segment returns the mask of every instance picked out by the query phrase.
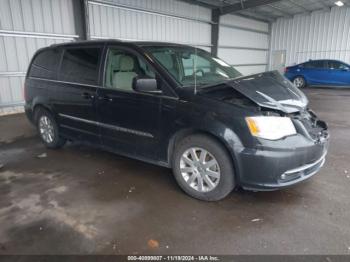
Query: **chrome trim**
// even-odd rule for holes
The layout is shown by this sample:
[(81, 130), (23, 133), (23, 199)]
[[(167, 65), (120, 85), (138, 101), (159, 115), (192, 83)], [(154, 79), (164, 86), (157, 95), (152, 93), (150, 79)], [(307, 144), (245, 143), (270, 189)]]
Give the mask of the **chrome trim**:
[[(290, 170), (288, 170), (283, 174), (289, 175), (291, 174), (300, 172), (315, 166), (321, 162), (320, 168), (324, 163), (325, 161), (325, 157), (327, 153), (327, 150), (318, 160), (312, 163), (304, 165), (300, 167), (295, 168)], [(309, 173), (308, 175), (310, 175)]]
[(149, 133), (136, 130), (132, 129), (130, 129), (114, 125), (111, 125), (103, 123), (99, 123), (100, 126), (110, 129), (118, 131), (132, 134), (147, 137), (151, 138), (155, 137), (153, 135)]
[[(30, 76), (29, 79), (45, 81), (50, 82), (68, 84), (75, 85), (92, 87), (97, 88), (101, 88), (111, 90), (113, 90), (124, 93), (131, 93), (129, 94), (137, 93), (133, 91), (124, 90), (120, 89), (116, 89), (105, 87), (95, 85), (83, 84), (74, 82), (70, 82), (57, 80), (40, 78), (38, 77), (34, 77)], [(167, 95), (159, 94), (158, 95), (158, 96), (164, 99), (170, 99), (177, 100), (180, 98), (176, 97), (172, 97)], [(138, 95), (139, 94), (140, 94), (148, 96), (153, 96), (157, 95), (157, 94), (153, 93), (145, 93), (137, 92)], [(37, 86), (36, 88), (38, 88)]]
[(98, 134), (84, 130), (77, 128), (76, 128), (66, 125), (61, 124), (60, 126), (68, 129), (76, 131), (85, 133), (91, 135), (98, 136)]
[(196, 19), (192, 17), (184, 16), (168, 13), (164, 13), (157, 11), (148, 9), (148, 10), (137, 7), (134, 7), (126, 5), (108, 2), (102, 1), (95, 1), (89, 0), (87, 4), (103, 6), (112, 8), (121, 9), (137, 12), (161, 16), (173, 18), (177, 19), (193, 21), (203, 23), (209, 24), (213, 24), (213, 22), (209, 20), (200, 19)]
[(99, 122), (94, 121), (86, 119), (76, 117), (64, 114), (59, 113), (59, 116), (73, 120), (79, 121), (91, 124), (98, 125), (99, 125)]
[(85, 86), (97, 88), (100, 88), (100, 86), (95, 85), (85, 84), (74, 82), (63, 81), (59, 80), (49, 79), (42, 78), (30, 76), (29, 79), (31, 79), (45, 81), (57, 83), (70, 84), (74, 85)]
[(99, 122), (81, 118), (76, 117), (64, 114), (59, 114), (61, 117), (86, 123), (91, 124), (110, 129), (117, 131), (123, 132), (145, 137), (154, 138), (154, 136), (153, 135), (149, 133), (136, 130), (132, 129), (130, 129), (114, 125), (107, 124)]

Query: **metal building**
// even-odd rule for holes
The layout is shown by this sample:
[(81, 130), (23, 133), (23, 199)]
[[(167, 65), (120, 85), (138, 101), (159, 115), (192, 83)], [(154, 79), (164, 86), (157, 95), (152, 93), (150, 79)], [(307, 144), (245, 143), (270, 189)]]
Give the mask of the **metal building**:
[(123, 40), (149, 40), (175, 42), (192, 45), (210, 51), (234, 66), (244, 74), (256, 73), (270, 69), (277, 69), (312, 58), (337, 58), (349, 62), (350, 56), (350, 7), (338, 8), (326, 0), (315, 0), (311, 1), (301, 0), (248, 0), (244, 1), (232, 0), (110, 0), (0, 0), (0, 114), (22, 110), (23, 98), (23, 82), (28, 64), (33, 54), (38, 48), (52, 44), (80, 39), (100, 39), (113, 38)]
[(0, 113), (7, 113), (23, 109), (18, 106), (23, 104), (23, 82), (29, 61), (36, 50), (42, 47), (56, 43), (68, 41), (72, 41), (78, 37), (75, 32), (72, 0), (66, 0), (34, 1), (6, 0), (0, 1), (0, 109)]
[[(311, 59), (320, 59), (325, 58), (341, 60), (350, 63), (350, 8), (340, 8), (334, 7), (330, 10), (321, 10), (313, 12), (310, 14), (302, 14), (294, 16), (292, 19), (279, 19), (272, 24), (272, 35), (271, 44), (272, 58), (280, 62), (282, 67), (299, 63)], [(281, 60), (277, 58), (282, 55)], [(275, 68), (272, 64), (270, 68)]]

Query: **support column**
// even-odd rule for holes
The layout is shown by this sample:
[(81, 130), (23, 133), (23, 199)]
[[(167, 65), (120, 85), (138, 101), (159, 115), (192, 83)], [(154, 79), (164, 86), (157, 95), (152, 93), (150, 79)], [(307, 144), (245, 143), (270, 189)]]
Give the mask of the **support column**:
[(74, 19), (76, 34), (79, 35), (79, 40), (87, 40), (88, 38), (88, 28), (87, 9), (87, 4), (86, 0), (73, 0), (73, 9)]
[(213, 56), (217, 56), (218, 52), (218, 48), (219, 32), (220, 14), (220, 10), (218, 9), (212, 9), (211, 19), (212, 23), (211, 28), (211, 53)]

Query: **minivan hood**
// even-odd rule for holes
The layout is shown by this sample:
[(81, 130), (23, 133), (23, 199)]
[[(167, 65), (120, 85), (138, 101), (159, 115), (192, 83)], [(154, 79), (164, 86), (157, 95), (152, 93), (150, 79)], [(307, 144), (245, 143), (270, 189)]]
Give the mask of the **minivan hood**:
[(277, 71), (272, 71), (243, 77), (232, 80), (226, 83), (228, 85), (257, 104), (262, 107), (274, 109), (287, 113), (291, 113), (304, 110), (308, 104), (308, 100), (305, 95)]

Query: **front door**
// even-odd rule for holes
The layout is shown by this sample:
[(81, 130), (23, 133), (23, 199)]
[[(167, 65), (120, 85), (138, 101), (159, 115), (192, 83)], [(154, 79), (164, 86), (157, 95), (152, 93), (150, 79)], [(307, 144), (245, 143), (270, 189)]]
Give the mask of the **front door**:
[(159, 138), (161, 95), (159, 94), (138, 93), (133, 90), (132, 84), (135, 77), (142, 77), (155, 78), (155, 74), (146, 61), (133, 51), (128, 49), (116, 47), (112, 47), (107, 50), (106, 61), (104, 87), (98, 90), (98, 100), (97, 109), (100, 126), (101, 141), (104, 146), (116, 151), (136, 157), (145, 158), (156, 158), (159, 152), (158, 148)]
[(328, 61), (328, 68), (330, 72), (330, 75), (329, 82), (331, 85), (346, 86), (350, 86), (350, 67), (346, 64), (342, 63), (338, 61)]

